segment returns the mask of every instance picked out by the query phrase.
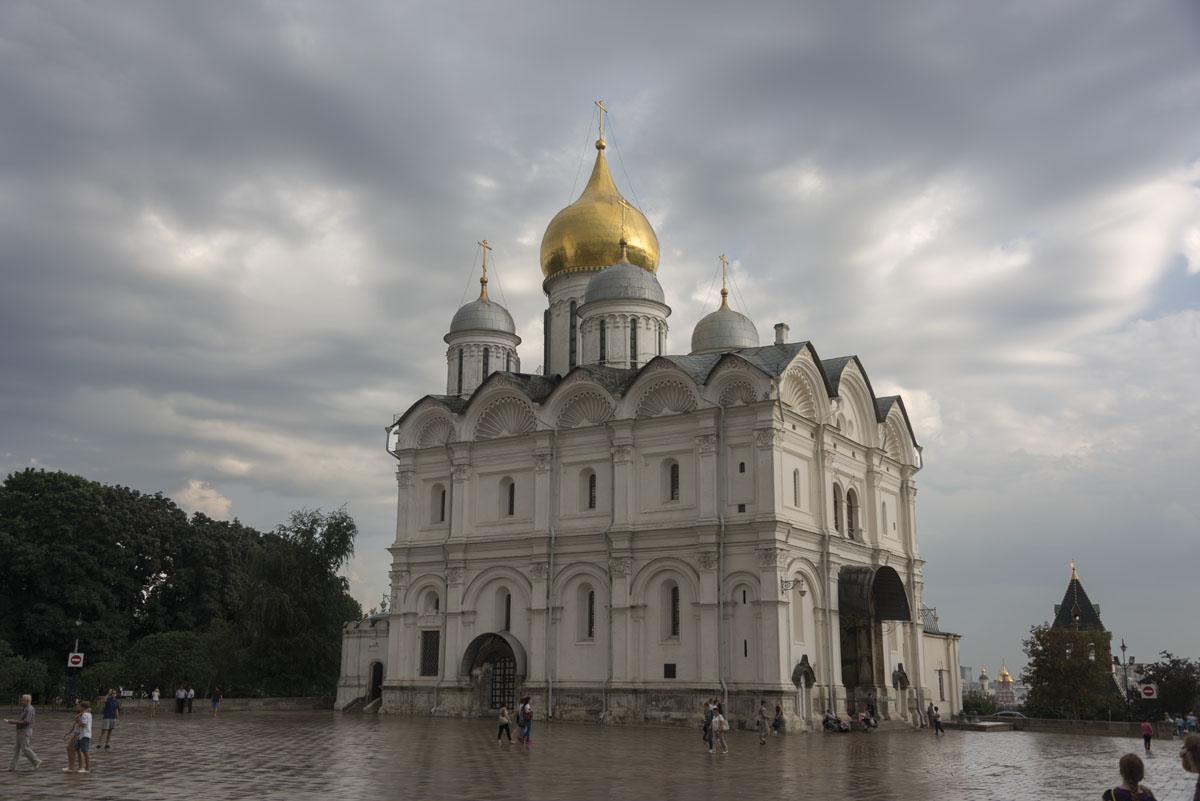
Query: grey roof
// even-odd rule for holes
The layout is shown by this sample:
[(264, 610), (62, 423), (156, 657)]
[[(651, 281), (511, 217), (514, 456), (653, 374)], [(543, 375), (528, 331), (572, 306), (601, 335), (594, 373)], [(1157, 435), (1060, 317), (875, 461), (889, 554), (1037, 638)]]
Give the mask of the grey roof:
[(839, 386), (842, 373), (845, 368), (855, 357), (853, 356), (846, 356), (822, 360), (821, 364), (828, 378), (830, 388), (834, 396), (839, 395)]
[(627, 262), (620, 262), (605, 269), (592, 278), (588, 284), (583, 303), (589, 303), (607, 300), (647, 300), (665, 305), (665, 296), (662, 288), (655, 275), (642, 268)]
[(509, 312), (502, 305), (487, 299), (479, 298), (461, 307), (455, 314), (451, 322), (449, 332), (454, 333), (462, 331), (475, 330), (497, 331), (515, 335), (516, 331), (514, 322)]
[(945, 631), (940, 628), (940, 624), (936, 608), (932, 607), (920, 606), (920, 613), (925, 633), (940, 635), (945, 635), (955, 637), (961, 636), (955, 633)]
[(737, 350), (745, 348), (754, 348), (759, 346), (758, 332), (752, 321), (744, 315), (726, 306), (707, 315), (698, 322), (694, 329), (691, 342), (693, 354), (697, 354)]

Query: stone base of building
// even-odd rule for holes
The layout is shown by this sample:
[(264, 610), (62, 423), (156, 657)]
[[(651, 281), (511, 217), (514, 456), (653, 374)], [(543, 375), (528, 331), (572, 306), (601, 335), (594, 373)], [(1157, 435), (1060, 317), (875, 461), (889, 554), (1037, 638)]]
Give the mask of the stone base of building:
[[(623, 725), (701, 725), (705, 700), (723, 697), (720, 688), (702, 687), (647, 688), (643, 687), (555, 686), (551, 691), (543, 684), (528, 684), (518, 689), (517, 696), (531, 695), (536, 720)], [(813, 688), (807, 701), (799, 696), (793, 687), (764, 687), (729, 689), (725, 715), (734, 729), (754, 729), (759, 703), (766, 701), (769, 716), (773, 717), (776, 704), (782, 705), (786, 730), (790, 732), (819, 730), (823, 707), (820, 702), (820, 688)], [(496, 716), (496, 710), (481, 707), (477, 691), (470, 686), (449, 685), (427, 686), (384, 686), (382, 695), (381, 713), (415, 716), (489, 718)]]

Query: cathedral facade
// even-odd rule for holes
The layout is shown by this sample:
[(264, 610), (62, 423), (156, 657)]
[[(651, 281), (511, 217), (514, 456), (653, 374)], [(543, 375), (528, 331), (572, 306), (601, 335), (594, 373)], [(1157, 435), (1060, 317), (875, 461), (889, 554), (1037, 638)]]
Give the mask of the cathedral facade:
[(925, 634), (922, 616), (923, 574), (917, 541), (916, 480), (922, 456), (900, 396), (877, 397), (858, 357), (822, 358), (810, 342), (789, 340), (787, 325), (775, 325), (774, 343), (762, 345), (754, 322), (730, 307), (724, 287), (720, 306), (694, 326), (689, 354), (666, 353), (669, 309), (658, 279), (659, 245), (648, 219), (621, 197), (609, 173), (602, 136), (591, 176), (580, 198), (550, 221), (540, 249), (546, 296), (543, 374), (522, 373), (514, 319), (487, 293), (486, 246), (479, 298), (459, 309), (448, 326), (446, 390), (418, 400), (389, 427), (388, 449), (396, 460), (397, 524), (390, 555), (390, 609), (346, 627), (338, 702), (406, 714), (483, 715), (530, 694), (539, 717), (622, 722), (692, 720), (709, 696), (727, 697), (733, 718), (748, 718), (761, 700), (782, 704), (793, 728), (812, 728), (826, 708), (845, 714), (871, 704), (881, 717), (913, 722), (928, 698), (949, 697), (942, 712), (957, 712), (958, 693), (930, 691), (928, 675), (958, 675), (957, 635)]

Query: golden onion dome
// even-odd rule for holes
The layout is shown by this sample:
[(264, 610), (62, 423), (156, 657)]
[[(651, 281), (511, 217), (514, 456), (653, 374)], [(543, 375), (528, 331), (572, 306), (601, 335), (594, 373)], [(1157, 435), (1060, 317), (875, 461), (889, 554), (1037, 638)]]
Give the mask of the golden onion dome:
[(542, 241), (540, 255), (543, 272), (547, 279), (562, 273), (600, 270), (622, 261), (622, 238), (627, 246), (626, 257), (628, 261), (652, 273), (656, 272), (660, 256), (657, 237), (647, 218), (620, 195), (610, 174), (605, 155), (605, 141), (601, 139), (596, 142), (597, 156), (589, 181), (578, 199), (555, 215), (546, 230)]

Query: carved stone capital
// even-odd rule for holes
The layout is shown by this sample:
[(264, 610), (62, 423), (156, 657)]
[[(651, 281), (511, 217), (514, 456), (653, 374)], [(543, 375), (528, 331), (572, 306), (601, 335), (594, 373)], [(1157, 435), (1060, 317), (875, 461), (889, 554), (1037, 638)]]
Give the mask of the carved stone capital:
[(718, 555), (716, 551), (702, 551), (699, 555), (699, 562), (702, 568), (706, 570), (715, 570), (718, 564)]
[(531, 562), (530, 571), (532, 578), (540, 580), (545, 579), (548, 573), (548, 563), (541, 561)]
[(458, 482), (464, 482), (468, 480), (470, 472), (470, 468), (469, 465), (463, 464), (456, 464), (451, 469), (451, 473), (453, 481)]
[(632, 462), (634, 450), (632, 445), (622, 444), (624, 445), (617, 445), (612, 447), (611, 452), (614, 463), (619, 464), (626, 464)]
[(609, 571), (614, 576), (628, 576), (632, 570), (632, 557), (616, 557), (609, 560)]
[(415, 485), (415, 471), (399, 468), (397, 468), (396, 475), (398, 487), (402, 489), (409, 489)]
[(534, 464), (535, 472), (541, 474), (550, 472), (552, 464), (552, 454), (547, 451), (539, 451), (534, 454)]
[(781, 549), (773, 547), (767, 547), (756, 551), (757, 562), (760, 568), (768, 568), (778, 566), (782, 555)]
[(756, 446), (759, 448), (769, 448), (774, 445), (776, 433), (774, 429), (758, 429), (754, 431)]
[(447, 583), (451, 585), (462, 585), (464, 578), (464, 568), (460, 567), (449, 567), (446, 571), (446, 575)]
[(717, 450), (717, 436), (714, 434), (705, 434), (697, 436), (695, 440), (697, 449), (700, 454), (705, 455), (714, 454)]

